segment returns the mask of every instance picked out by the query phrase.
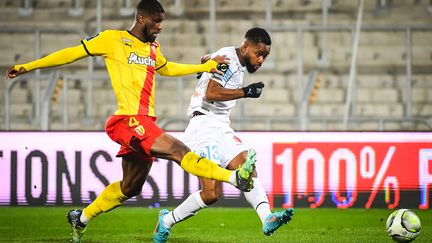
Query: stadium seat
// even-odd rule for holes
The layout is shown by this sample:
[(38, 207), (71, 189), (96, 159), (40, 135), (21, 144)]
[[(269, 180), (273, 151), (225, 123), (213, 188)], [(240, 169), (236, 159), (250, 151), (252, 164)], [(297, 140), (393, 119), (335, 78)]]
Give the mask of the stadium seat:
[(111, 103), (98, 103), (95, 105), (96, 115), (99, 119), (100, 120), (105, 120), (116, 111), (117, 107), (117, 103), (113, 103), (109, 102)]
[(334, 88), (330, 89), (322, 89), (318, 90), (317, 102), (328, 103), (343, 103), (345, 99), (345, 91), (342, 89), (337, 88)]
[(10, 113), (11, 120), (20, 119), (25, 119), (28, 121), (30, 121), (32, 116), (33, 105), (30, 103), (12, 103), (10, 107), (11, 115)]
[(429, 104), (423, 103), (424, 104), (419, 104), (413, 107), (413, 115), (418, 116), (432, 117), (432, 107), (429, 102)]
[(390, 103), (384, 104), (386, 103), (360, 103), (362, 104), (357, 104), (354, 114), (358, 116), (362, 116), (369, 117), (367, 116), (382, 117), (402, 117), (403, 115), (403, 108), (402, 104)]
[(308, 111), (310, 116), (329, 117), (339, 116), (339, 117), (344, 115), (345, 108), (343, 104), (341, 103), (314, 103), (316, 104), (311, 104), (309, 107), (309, 111)]
[[(248, 102), (244, 103), (245, 114), (249, 116), (268, 117), (290, 117), (294, 115), (295, 113), (295, 108), (292, 104), (282, 103), (277, 104), (273, 103), (268, 103), (257, 101), (252, 101)], [(234, 116), (240, 114), (233, 114)]]
[(31, 102), (30, 97), (31, 96), (28, 90), (26, 89), (16, 88), (15, 90), (14, 88), (10, 94), (10, 102), (14, 103), (15, 104), (26, 104)]
[(291, 97), (290, 93), (288, 89), (272, 88), (265, 88), (265, 90), (261, 98), (262, 101), (270, 103), (288, 103), (291, 101)]
[(358, 75), (357, 76), (357, 83), (359, 87), (363, 88), (383, 88), (394, 87), (396, 86), (394, 78), (392, 76), (385, 74), (360, 74)]
[(381, 89), (372, 89), (371, 92), (370, 100), (373, 102), (381, 102), (392, 103), (400, 101), (399, 94), (398, 90), (389, 88), (383, 88)]
[[(79, 120), (84, 117), (85, 109), (84, 104), (80, 103), (69, 103), (67, 107), (68, 115), (70, 120)], [(62, 120), (63, 114), (65, 112), (66, 112), (61, 104), (56, 104), (51, 107), (51, 117), (52, 115), (54, 121), (57, 120)]]

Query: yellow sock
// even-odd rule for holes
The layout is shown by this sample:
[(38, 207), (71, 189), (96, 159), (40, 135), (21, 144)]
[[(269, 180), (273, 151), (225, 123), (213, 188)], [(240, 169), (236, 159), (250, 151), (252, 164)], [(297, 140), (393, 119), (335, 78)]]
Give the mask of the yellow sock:
[(183, 157), (181, 163), (181, 167), (186, 171), (194, 175), (207, 178), (225, 182), (230, 182), (230, 177), (233, 171), (227, 170), (219, 166), (215, 163), (211, 161), (206, 158), (201, 157), (194, 153), (190, 151)]
[(88, 206), (83, 210), (85, 217), (89, 220), (104, 212), (107, 212), (119, 206), (129, 198), (121, 192), (120, 180), (107, 186), (99, 196)]

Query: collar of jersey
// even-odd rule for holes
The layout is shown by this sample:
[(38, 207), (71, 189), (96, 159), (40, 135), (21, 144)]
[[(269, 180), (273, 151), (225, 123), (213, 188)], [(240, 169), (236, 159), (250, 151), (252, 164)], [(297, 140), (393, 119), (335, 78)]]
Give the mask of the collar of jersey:
[(145, 42), (143, 41), (128, 30), (126, 30), (127, 32), (128, 33), (135, 38), (141, 42), (145, 44), (149, 44), (157, 47), (158, 45), (159, 47), (159, 43), (157, 41), (150, 43), (152, 42)]
[(243, 73), (246, 69), (246, 66), (243, 66), (240, 62), (239, 58), (237, 54), (236, 49), (234, 46), (229, 47), (234, 49), (233, 53), (234, 51), (234, 57), (236, 58), (236, 62), (235, 62), (237, 65), (240, 71), (241, 70)]

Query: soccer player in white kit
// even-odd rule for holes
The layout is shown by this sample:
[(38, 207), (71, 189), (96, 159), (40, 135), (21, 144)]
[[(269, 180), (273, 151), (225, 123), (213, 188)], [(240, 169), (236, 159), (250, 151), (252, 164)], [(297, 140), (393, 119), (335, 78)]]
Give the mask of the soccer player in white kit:
[[(224, 55), (231, 60), (229, 65), (222, 65), (217, 68), (225, 74), (202, 73), (193, 93), (188, 111), (188, 115), (191, 119), (185, 131), (183, 142), (196, 153), (217, 163), (223, 168), (234, 170), (240, 166), (248, 158), (255, 157), (255, 152), (247, 147), (235, 136), (235, 132), (230, 126), (230, 111), (236, 104), (236, 100), (240, 98), (259, 98), (265, 85), (261, 82), (254, 83), (242, 88), (245, 69), (251, 74), (259, 69), (270, 52), (271, 44), (271, 39), (267, 31), (261, 28), (248, 29), (241, 47), (223, 47), (213, 54), (202, 57), (202, 62), (216, 55)], [(175, 224), (195, 215), (200, 210), (216, 202), (222, 193), (222, 186), (220, 182), (199, 177), (203, 190), (192, 193), (185, 201), (172, 211), (164, 209), (160, 211), (158, 223), (154, 232), (154, 242), (166, 242), (172, 228)], [(249, 203), (256, 211), (263, 224), (263, 234), (271, 236), (276, 229), (292, 220), (294, 209), (286, 209), (280, 212), (271, 212), (267, 196), (255, 170), (252, 179), (253, 189), (245, 193), (245, 197)]]

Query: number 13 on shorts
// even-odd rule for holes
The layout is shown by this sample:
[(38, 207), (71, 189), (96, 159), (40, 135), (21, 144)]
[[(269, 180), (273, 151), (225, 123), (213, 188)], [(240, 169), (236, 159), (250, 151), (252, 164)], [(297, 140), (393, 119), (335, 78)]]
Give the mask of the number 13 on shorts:
[(197, 153), (202, 157), (206, 157), (206, 158), (215, 162), (219, 162), (220, 158), (219, 153), (219, 146), (217, 145), (207, 145), (197, 150)]

